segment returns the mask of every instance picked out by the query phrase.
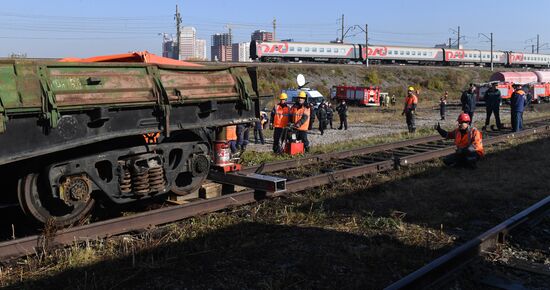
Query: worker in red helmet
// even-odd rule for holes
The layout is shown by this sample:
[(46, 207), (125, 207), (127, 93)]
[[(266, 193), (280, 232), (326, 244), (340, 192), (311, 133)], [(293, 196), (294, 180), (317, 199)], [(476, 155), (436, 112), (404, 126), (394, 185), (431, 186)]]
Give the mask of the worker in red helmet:
[(471, 126), (470, 127), (471, 119), (467, 113), (461, 113), (458, 118), (458, 128), (453, 131), (448, 132), (441, 128), (439, 122), (435, 128), (441, 136), (447, 139), (453, 139), (457, 149), (455, 153), (448, 156), (443, 159), (444, 163), (449, 166), (464, 166), (472, 168), (476, 168), (477, 161), (484, 156), (484, 150), (482, 142), (482, 133), (477, 129)]

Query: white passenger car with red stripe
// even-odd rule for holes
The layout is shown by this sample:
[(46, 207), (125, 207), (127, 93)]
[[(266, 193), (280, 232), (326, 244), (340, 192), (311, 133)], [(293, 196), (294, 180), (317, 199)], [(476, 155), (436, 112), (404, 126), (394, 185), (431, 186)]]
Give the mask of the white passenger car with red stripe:
[[(376, 45), (372, 46), (368, 45), (369, 60), (377, 60), (383, 63), (404, 63), (402, 62), (416, 63), (427, 62), (434, 63), (443, 61), (443, 51), (439, 48), (424, 48), (414, 47), (392, 46), (382, 46)], [(365, 57), (364, 48), (363, 50), (363, 58)]]
[(267, 42), (253, 41), (250, 46), (251, 58), (263, 61), (277, 61), (281, 60), (294, 61), (298, 61), (302, 60), (309, 61), (345, 62), (354, 61), (360, 61), (360, 57), (361, 45), (355, 44), (321, 43), (289, 42)]
[[(450, 49), (444, 48), (445, 57), (445, 61), (451, 63), (458, 63), (463, 64), (468, 63), (472, 64), (489, 63), (491, 62), (491, 51), (474, 50), (454, 49)], [(506, 53), (502, 52), (497, 52), (493, 51), (493, 64), (506, 64)]]

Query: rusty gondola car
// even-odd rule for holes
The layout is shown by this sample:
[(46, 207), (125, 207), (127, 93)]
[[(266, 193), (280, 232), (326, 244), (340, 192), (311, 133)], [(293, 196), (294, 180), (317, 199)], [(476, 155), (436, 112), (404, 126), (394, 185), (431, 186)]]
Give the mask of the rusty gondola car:
[(217, 129), (229, 124), (255, 121), (259, 110), (256, 75), (255, 68), (235, 67), (193, 67), (132, 63), (70, 63), (9, 60), (0, 62), (0, 180), (2, 199), (17, 199), (24, 213), (43, 223), (52, 220), (61, 225), (69, 225), (83, 218), (91, 211), (97, 196), (102, 194), (115, 203), (121, 204), (160, 195), (171, 191), (181, 195), (186, 195), (198, 188), (211, 169), (214, 141)]

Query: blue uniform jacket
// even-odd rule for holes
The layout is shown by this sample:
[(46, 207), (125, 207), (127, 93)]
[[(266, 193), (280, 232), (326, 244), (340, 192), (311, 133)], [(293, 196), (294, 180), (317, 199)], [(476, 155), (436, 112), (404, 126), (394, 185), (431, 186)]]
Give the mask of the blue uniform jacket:
[(511, 111), (516, 112), (523, 112), (525, 108), (526, 105), (527, 107), (527, 98), (525, 92), (522, 90), (517, 90), (512, 94), (511, 99)]

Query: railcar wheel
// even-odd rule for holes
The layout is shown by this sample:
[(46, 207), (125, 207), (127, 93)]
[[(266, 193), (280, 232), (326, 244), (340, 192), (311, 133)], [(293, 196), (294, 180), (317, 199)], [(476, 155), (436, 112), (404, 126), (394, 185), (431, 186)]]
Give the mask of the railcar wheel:
[(190, 172), (180, 173), (172, 183), (171, 191), (176, 194), (182, 196), (190, 195), (200, 187), (206, 179), (208, 175), (208, 171), (210, 170), (210, 161), (206, 155), (202, 154), (197, 154), (192, 157), (190, 161)]
[(31, 217), (40, 223), (44, 224), (51, 220), (58, 226), (65, 227), (78, 222), (87, 217), (95, 204), (95, 200), (90, 196), (91, 190), (91, 185), (85, 176), (79, 176), (66, 178), (60, 186), (63, 190), (60, 198), (54, 198), (49, 193), (47, 188), (42, 183), (39, 174), (31, 173), (20, 179), (18, 185), (18, 197), (20, 206), (25, 214)]

